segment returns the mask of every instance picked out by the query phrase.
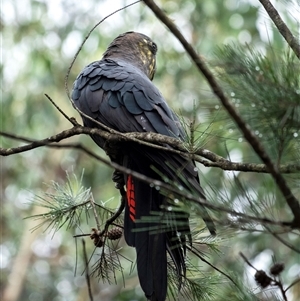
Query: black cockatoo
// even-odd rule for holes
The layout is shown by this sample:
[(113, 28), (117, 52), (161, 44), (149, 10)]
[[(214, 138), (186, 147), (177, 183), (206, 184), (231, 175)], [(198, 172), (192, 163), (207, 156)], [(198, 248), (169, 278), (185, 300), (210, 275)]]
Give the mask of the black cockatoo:
[[(161, 94), (151, 81), (155, 75), (157, 46), (150, 38), (143, 34), (135, 32), (127, 32), (120, 35), (111, 43), (100, 61), (93, 62), (84, 68), (74, 83), (72, 97), (75, 106), (82, 112), (105, 125), (120, 132), (154, 132), (184, 140), (185, 135), (175, 114), (169, 107)], [(172, 210), (172, 206), (176, 206), (172, 197), (130, 175), (124, 174), (123, 177), (127, 192), (127, 202), (125, 207), (124, 224), (124, 236), (128, 245), (135, 247), (137, 255), (137, 268), (140, 284), (148, 299), (154, 301), (165, 301), (167, 292), (167, 252), (173, 260), (179, 279), (185, 274), (185, 251), (186, 237), (190, 238), (188, 214), (179, 210)], [(111, 160), (132, 170), (151, 178), (163, 181), (169, 178), (169, 183), (176, 183), (205, 199), (199, 180), (197, 170), (193, 161), (179, 155), (132, 142), (125, 142), (117, 146), (114, 152), (108, 154)], [(215, 227), (206, 210), (202, 207), (202, 216), (212, 234), (215, 234)], [(101, 148), (105, 148), (106, 141), (95, 134), (93, 139)], [(83, 116), (84, 125), (88, 127), (99, 127), (96, 123)]]

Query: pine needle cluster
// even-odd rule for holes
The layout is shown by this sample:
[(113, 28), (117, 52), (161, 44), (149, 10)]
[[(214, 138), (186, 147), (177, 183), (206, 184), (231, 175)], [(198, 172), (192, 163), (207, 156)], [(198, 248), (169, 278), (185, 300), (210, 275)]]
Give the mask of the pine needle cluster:
[(67, 173), (66, 183), (61, 184), (54, 181), (48, 186), (48, 190), (42, 195), (35, 195), (32, 203), (33, 205), (42, 207), (45, 209), (45, 213), (35, 215), (27, 218), (33, 218), (42, 221), (32, 230), (34, 230), (42, 226), (46, 226), (45, 230), (53, 230), (56, 232), (66, 224), (68, 230), (69, 229), (75, 226), (79, 226), (81, 222), (81, 217), (83, 213), (88, 218), (90, 206), (91, 192), (91, 188), (85, 188), (82, 184), (83, 172), (79, 179), (75, 174), (70, 175)]
[(275, 50), (271, 49), (264, 55), (248, 46), (227, 45), (216, 52), (218, 66), (215, 70), (220, 78), (224, 83), (225, 88), (233, 103), (239, 111), (244, 119), (251, 127), (255, 133), (261, 140), (271, 156), (279, 163), (284, 163), (287, 159), (294, 159), (299, 158), (300, 140), (300, 63), (296, 56), (291, 52), (283, 52), (279, 53)]

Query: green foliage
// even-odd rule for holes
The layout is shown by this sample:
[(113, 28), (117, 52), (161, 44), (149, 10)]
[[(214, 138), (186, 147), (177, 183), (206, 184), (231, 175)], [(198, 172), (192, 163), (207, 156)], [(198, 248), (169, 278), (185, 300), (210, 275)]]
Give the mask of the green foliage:
[(247, 123), (248, 123), (256, 134), (263, 141), (265, 146), (274, 158), (278, 164), (284, 162), (299, 159), (300, 139), (300, 64), (295, 54), (290, 51), (280, 54), (271, 49), (266, 55), (263, 55), (249, 46), (228, 45), (218, 50), (216, 54), (219, 62), (217, 70), (219, 77), (227, 84), (226, 88), (234, 104), (238, 109)]
[[(66, 182), (61, 184), (53, 181), (48, 187), (51, 192), (45, 192), (43, 196), (35, 196), (32, 203), (35, 206), (40, 206), (46, 210), (44, 213), (27, 217), (43, 221), (33, 228), (33, 231), (44, 225), (45, 230), (54, 230), (54, 233), (61, 229), (66, 224), (66, 230), (81, 229), (82, 219), (82, 213), (84, 213), (85, 221), (89, 225), (92, 213), (97, 221), (101, 220), (101, 225), (104, 225), (109, 217), (113, 216), (113, 211), (107, 208), (104, 204), (100, 205), (94, 202), (90, 188), (85, 188), (82, 184), (83, 172), (79, 179), (74, 173), (70, 175), (66, 173)], [(169, 259), (169, 295), (176, 299), (179, 292), (178, 288), (181, 287), (180, 294), (185, 300), (198, 300), (204, 298), (207, 300), (214, 300), (215, 292), (214, 288), (220, 281), (220, 276), (209, 273), (202, 273), (198, 266), (192, 263), (193, 259), (208, 255), (196, 248), (200, 246), (218, 252), (218, 247), (215, 239), (204, 234), (204, 229), (198, 224), (202, 223), (199, 219), (196, 213), (191, 218), (192, 233), (194, 245), (189, 247), (192, 251), (188, 252), (187, 269), (187, 275), (183, 277), (183, 281), (179, 280), (176, 274), (176, 269), (172, 261)], [(124, 281), (124, 261), (132, 262), (129, 258), (125, 257), (120, 253), (119, 238), (117, 240), (109, 238), (109, 231), (104, 228), (103, 234), (93, 239), (97, 248), (93, 252), (89, 262), (94, 262), (91, 267), (92, 271), (90, 275), (96, 277), (105, 282), (118, 284), (119, 281)], [(148, 223), (150, 228), (144, 228), (150, 230), (153, 236), (158, 231), (166, 231), (172, 228), (182, 226), (179, 224), (174, 225), (174, 220), (170, 217), (167, 219), (162, 213), (154, 213), (152, 217), (144, 218), (139, 222)], [(167, 210), (171, 210), (177, 217), (185, 205), (179, 201), (175, 204), (168, 204)], [(122, 228), (123, 226), (123, 221), (118, 218), (112, 224)], [(152, 227), (153, 222), (158, 222), (163, 224), (163, 226)], [(92, 229), (94, 233), (99, 234), (100, 230)], [(182, 207), (179, 212), (178, 206)], [(182, 217), (186, 219), (186, 214)], [(100, 254), (96, 251), (100, 249)], [(188, 212), (187, 208), (184, 209)]]
[(36, 195), (32, 203), (35, 206), (40, 206), (47, 210), (45, 213), (35, 215), (30, 217), (38, 220), (42, 219), (42, 222), (36, 226), (33, 230), (35, 230), (44, 225), (47, 225), (46, 229), (54, 229), (54, 233), (66, 224), (67, 225), (67, 229), (80, 226), (82, 212), (88, 217), (88, 213), (92, 196), (90, 188), (85, 188), (82, 184), (83, 172), (79, 180), (74, 173), (71, 177), (67, 172), (67, 181), (62, 185), (54, 181), (52, 183), (48, 188), (54, 192), (45, 192), (43, 196)]
[[(96, 221), (98, 227), (104, 225), (108, 219), (114, 215), (114, 212), (107, 208), (106, 204), (97, 204), (94, 200), (90, 188), (86, 188), (82, 185), (83, 171), (79, 179), (74, 173), (71, 176), (67, 171), (65, 183), (60, 184), (54, 181), (47, 187), (51, 192), (45, 192), (43, 196), (35, 196), (32, 202), (33, 205), (42, 207), (45, 211), (44, 213), (26, 217), (36, 220), (42, 220), (42, 222), (36, 225), (32, 230), (36, 230), (40, 227), (44, 226), (45, 230), (54, 230), (53, 235), (65, 225), (67, 230), (81, 230), (81, 225), (84, 217), (85, 223), (89, 225), (92, 215)], [(112, 283), (112, 278), (116, 284), (118, 280), (117, 273), (123, 275), (123, 270), (118, 251), (118, 244), (120, 237), (114, 238), (109, 238), (109, 228), (104, 228), (102, 236), (94, 238), (88, 234), (82, 236), (90, 236), (94, 241), (95, 246), (101, 248), (100, 254), (96, 253), (92, 269), (91, 276), (95, 276), (105, 282)], [(113, 224), (121, 228), (123, 223), (120, 218), (116, 218)], [(99, 229), (91, 228), (98, 235)]]

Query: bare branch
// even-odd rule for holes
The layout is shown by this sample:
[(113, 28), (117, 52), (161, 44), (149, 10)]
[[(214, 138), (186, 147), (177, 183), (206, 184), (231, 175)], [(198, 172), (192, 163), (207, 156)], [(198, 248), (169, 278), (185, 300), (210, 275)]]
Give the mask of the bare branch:
[(284, 22), (280, 16), (278, 12), (269, 0), (259, 0), (274, 23), (280, 33), (294, 52), (299, 59), (300, 59), (300, 45), (297, 40), (293, 35), (290, 30)]
[(245, 255), (241, 252), (239, 252), (239, 254), (244, 260), (248, 265), (257, 271), (258, 271), (250, 262)]
[(233, 279), (233, 278), (228, 275), (228, 274), (221, 270), (219, 268), (212, 264), (201, 255), (199, 251), (198, 253), (197, 251), (194, 247), (187, 245), (188, 250), (199, 258), (200, 258), (200, 260), (204, 262), (215, 270), (219, 272), (219, 273), (223, 275), (227, 278), (236, 286), (237, 286), (237, 284)]
[(300, 204), (294, 195), (276, 166), (266, 152), (264, 148), (247, 123), (242, 118), (227, 97), (221, 87), (216, 80), (212, 72), (210, 71), (201, 57), (187, 41), (175, 24), (166, 15), (152, 0), (144, 0), (145, 4), (153, 11), (157, 18), (161, 20), (169, 29), (172, 33), (180, 42), (195, 64), (199, 70), (204, 76), (213, 91), (242, 132), (245, 138), (250, 144), (259, 157), (265, 164), (268, 170), (273, 177), (292, 212), (294, 216), (293, 225), (296, 228), (300, 228)]
[(71, 118), (66, 115), (52, 99), (49, 95), (45, 94), (45, 95), (55, 108), (74, 126), (78, 125), (77, 121), (73, 117)]
[[(29, 144), (13, 148), (0, 148), (0, 155), (4, 156), (8, 156), (37, 148), (43, 146), (58, 148), (69, 148), (80, 149), (85, 151), (83, 146), (79, 143), (69, 144), (64, 143), (56, 144), (56, 143), (73, 136), (83, 134), (94, 135), (98, 135), (110, 141), (134, 141), (138, 143), (146, 145), (153, 148), (178, 154), (184, 156), (188, 156), (207, 167), (215, 167), (226, 170), (249, 172), (268, 173), (267, 167), (263, 164), (236, 162), (232, 162), (206, 149), (199, 148), (194, 154), (190, 154), (182, 141), (174, 138), (155, 133), (145, 133), (135, 132), (123, 134), (113, 130), (113, 134), (99, 129), (92, 129), (78, 125), (53, 136), (40, 140), (36, 140), (9, 133), (3, 132), (0, 131), (0, 135), (8, 138), (28, 143)], [(300, 165), (298, 164), (291, 163), (289, 164), (280, 165), (278, 168), (281, 173), (295, 173), (300, 171)], [(168, 145), (173, 148), (161, 146), (161, 144)]]
[(286, 293), (292, 286), (293, 286), (299, 282), (300, 282), (300, 278), (298, 278), (292, 282), (285, 290)]

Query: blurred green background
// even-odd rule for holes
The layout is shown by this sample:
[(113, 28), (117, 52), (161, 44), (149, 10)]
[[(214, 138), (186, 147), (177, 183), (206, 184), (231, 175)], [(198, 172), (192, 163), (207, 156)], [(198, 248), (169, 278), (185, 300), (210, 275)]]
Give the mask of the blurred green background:
[[(77, 150), (52, 149), (44, 147), (8, 157), (1, 157), (1, 264), (0, 289), (2, 294), (8, 287), (13, 288), (11, 298), (4, 301), (28, 300), (33, 301), (79, 301), (88, 300), (86, 284), (83, 272), (81, 241), (76, 245), (73, 237), (74, 231), (62, 229), (55, 234), (39, 230), (31, 232), (37, 221), (23, 219), (27, 216), (41, 212), (39, 208), (34, 208), (29, 204), (34, 194), (41, 194), (49, 189), (47, 185), (53, 180), (58, 182), (65, 181), (67, 171), (80, 176), (84, 168), (84, 186), (92, 188), (95, 201), (107, 202), (112, 209), (118, 205), (119, 197), (111, 180), (112, 170)], [(113, 11), (131, 2), (130, 1), (62, 0), (1, 0), (2, 54), (1, 75), (2, 79), (1, 104), (1, 130), (34, 139), (42, 139), (71, 127), (67, 121), (44, 96), (46, 92), (69, 117), (73, 116), (80, 122), (80, 118), (67, 98), (64, 88), (64, 81), (69, 66), (80, 44), (91, 28), (100, 20)], [(196, 111), (196, 121), (199, 125), (202, 146), (234, 161), (259, 162), (251, 149), (241, 138), (241, 134), (228, 124), (228, 119), (223, 117), (221, 106), (178, 42), (143, 4), (139, 3), (113, 15), (101, 24), (91, 35), (82, 49), (71, 71), (68, 83), (69, 89), (80, 70), (90, 62), (100, 59), (108, 44), (120, 33), (132, 30), (141, 32), (151, 37), (158, 44), (157, 71), (154, 81), (172, 108), (188, 119), (192, 119), (194, 102)], [(262, 52), (266, 52), (270, 43), (274, 51), (279, 53), (287, 47), (258, 1), (219, 0), (211, 1), (207, 0), (165, 1), (157, 1), (202, 56), (213, 66), (215, 61), (215, 50), (224, 44), (233, 43), (249, 44)], [(273, 254), (286, 264), (284, 283), (288, 285), (300, 274), (300, 257), (271, 236), (257, 232), (251, 233), (231, 234), (220, 246), (222, 252), (219, 256), (211, 254), (210, 260), (218, 267), (235, 271), (256, 293), (260, 292), (252, 277), (254, 271), (247, 267), (238, 254), (241, 250), (258, 269), (269, 268)], [(125, 288), (121, 279), (118, 285), (109, 285), (93, 280), (94, 300), (145, 300), (139, 287), (135, 272), (129, 273), (130, 263), (125, 261)], [(233, 203), (238, 193), (233, 183), (233, 172), (224, 172), (218, 169), (200, 166), (201, 177), (209, 196), (213, 197), (213, 191), (222, 191)], [(271, 177), (252, 174), (234, 173), (242, 181), (248, 183), (255, 192), (270, 196), (270, 206), (279, 206), (272, 196), (275, 190)], [(276, 7), (299, 38), (300, 1), (276, 1)], [(99, 154), (105, 155), (88, 137), (84, 135), (67, 140), (71, 142), (80, 141)], [(0, 137), (1, 147), (7, 148), (23, 144), (18, 141)], [(300, 288), (298, 284), (289, 292), (289, 300), (300, 300)], [(88, 234), (94, 225), (81, 223), (81, 231)], [(123, 255), (134, 260), (133, 249), (125, 247)], [(279, 218), (285, 219), (288, 209), (276, 208)], [(290, 234), (288, 239), (299, 246), (299, 236)], [(299, 198), (299, 183), (293, 179), (296, 194)], [(221, 301), (224, 288), (219, 284), (218, 288)], [(205, 272), (212, 270), (203, 263), (199, 262)], [(88, 242), (88, 253), (93, 253), (93, 246)]]

